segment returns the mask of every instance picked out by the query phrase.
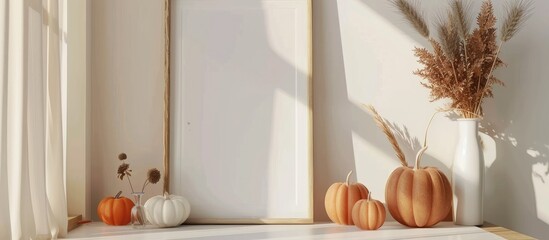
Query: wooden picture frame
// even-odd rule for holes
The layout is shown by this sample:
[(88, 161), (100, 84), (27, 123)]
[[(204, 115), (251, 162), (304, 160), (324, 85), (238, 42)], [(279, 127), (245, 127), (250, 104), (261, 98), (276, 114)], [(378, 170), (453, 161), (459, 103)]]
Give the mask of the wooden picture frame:
[(166, 29), (164, 143), (164, 191), (183, 196), (191, 202), (191, 214), (186, 223), (205, 224), (304, 224), (313, 222), (312, 85), (312, 1), (308, 0), (166, 0)]

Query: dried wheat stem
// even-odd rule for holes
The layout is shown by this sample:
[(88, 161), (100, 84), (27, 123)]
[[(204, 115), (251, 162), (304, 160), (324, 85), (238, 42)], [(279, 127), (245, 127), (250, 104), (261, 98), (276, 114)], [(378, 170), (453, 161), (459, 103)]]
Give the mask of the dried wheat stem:
[(427, 141), (428, 131), (435, 116), (439, 113), (443, 112), (447, 112), (448, 111), (440, 110), (442, 111), (437, 111), (432, 114), (429, 121), (425, 131), (424, 138), (423, 148), (424, 147), (428, 146), (427, 145)]
[(467, 47), (467, 43), (465, 38), (463, 41), (464, 50), (465, 64), (466, 70), (468, 67), (468, 62)]
[[(482, 74), (479, 74), (477, 81), (477, 86), (476, 91), (477, 91), (479, 90), (481, 86), (480, 87), (481, 78)], [(483, 59), (485, 55), (483, 52), (482, 56), (482, 60)], [(474, 110), (475, 112), (477, 111), (476, 106)]]
[(487, 79), (480, 96), (474, 111), (480, 115), (480, 113), (478, 112), (480, 109), (481, 104), (488, 86), (490, 85), (490, 82), (492, 74), (498, 59), (501, 48), (504, 42), (502, 41), (501, 41), (496, 52), (491, 68), (487, 76)]
[(476, 113), (460, 108), (449, 108), (444, 110), (440, 110), (441, 112), (458, 111), (464, 113), (459, 115), (463, 116), (472, 116), (472, 117), (481, 119), (482, 117), (482, 116)]
[(454, 65), (454, 61), (452, 59), (451, 63), (453, 71), (454, 77), (454, 79), (457, 86), (458, 84), (458, 82), (456, 70)]
[(426, 38), (429, 38), (429, 31), (428, 26), (425, 21), (423, 16), (416, 8), (413, 4), (411, 4), (406, 0), (393, 0), (392, 2), (394, 6), (396, 6), (405, 17), (408, 21), (416, 30), (419, 34)]
[(475, 112), (479, 112), (481, 104), (492, 77), (493, 70), (494, 70), (497, 63), (498, 57), (503, 43), (511, 39), (519, 30), (522, 24), (528, 16), (529, 14), (531, 3), (530, 1), (521, 1), (523, 0), (517, 2), (514, 6), (511, 6), (508, 10), (508, 15), (505, 21), (501, 30), (501, 40), (499, 45), (494, 59), (487, 78), (486, 84), (484, 86), (475, 109)]
[(531, 9), (530, 8), (532, 2), (529, 0), (524, 1), (524, 0), (514, 2), (516, 3), (512, 6), (508, 6), (507, 17), (504, 22), (501, 29), (501, 41), (505, 42), (509, 40), (520, 30), (521, 26), (528, 17)]
[(444, 110), (440, 110), (443, 112), (456, 111), (461, 117), (466, 118), (482, 118), (482, 116), (473, 112), (466, 110), (462, 108), (451, 108)]
[(470, 9), (469, 8), (469, 4), (464, 5), (462, 0), (454, 0), (451, 6), (453, 13), (455, 19), (453, 20), (457, 23), (458, 29), (462, 39), (465, 39), (469, 31), (470, 27), (470, 20), (465, 12)]
[(395, 152), (396, 156), (400, 159), (401, 165), (407, 167), (408, 165), (403, 152), (399, 145), (397, 140), (390, 128), (383, 118), (380, 115), (375, 108), (371, 105), (364, 105), (369, 111), (373, 116), (374, 121), (375, 121), (377, 126), (381, 129), (386, 136)]
[(442, 113), (453, 111), (457, 111), (464, 112), (472, 115), (469, 116), (475, 116), (480, 118), (480, 116), (479, 115), (472, 112), (468, 111), (464, 109), (456, 108), (448, 108), (446, 109), (438, 110), (432, 114), (425, 130), (424, 136), (424, 140), (423, 147), (427, 147), (427, 142), (428, 132), (432, 123), (433, 120), (437, 114)]

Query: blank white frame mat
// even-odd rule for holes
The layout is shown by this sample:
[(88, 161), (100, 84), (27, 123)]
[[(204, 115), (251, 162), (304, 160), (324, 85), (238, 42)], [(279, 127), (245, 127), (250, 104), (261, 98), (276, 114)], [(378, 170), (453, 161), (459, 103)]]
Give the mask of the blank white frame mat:
[(171, 182), (171, 191), (187, 198), (192, 206), (190, 222), (283, 223), (312, 221), (312, 159), (311, 82), (310, 0), (173, 0), (171, 4), (171, 142), (170, 146)]

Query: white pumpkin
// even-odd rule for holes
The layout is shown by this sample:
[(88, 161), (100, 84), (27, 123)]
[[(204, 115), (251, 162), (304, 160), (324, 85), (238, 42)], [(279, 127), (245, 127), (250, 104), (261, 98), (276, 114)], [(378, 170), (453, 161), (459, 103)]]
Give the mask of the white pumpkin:
[(163, 196), (159, 195), (152, 197), (146, 202), (144, 206), (146, 210), (146, 216), (149, 222), (159, 227), (172, 227), (181, 225), (190, 215), (190, 203), (184, 197), (175, 195), (170, 195), (166, 193)]

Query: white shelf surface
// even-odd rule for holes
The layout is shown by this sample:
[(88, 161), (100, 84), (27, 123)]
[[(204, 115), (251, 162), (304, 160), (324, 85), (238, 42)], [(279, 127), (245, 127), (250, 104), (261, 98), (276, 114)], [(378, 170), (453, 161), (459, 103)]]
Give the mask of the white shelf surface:
[(331, 223), (320, 223), (308, 225), (184, 225), (174, 228), (161, 228), (148, 227), (144, 229), (134, 229), (130, 226), (109, 226), (99, 222), (93, 222), (81, 226), (70, 232), (68, 236), (69, 239), (104, 239), (115, 240), (119, 239), (128, 240), (154, 239), (159, 240), (163, 239), (167, 240), (186, 239), (209, 240), (221, 239), (226, 240), (240, 240), (265, 239), (288, 240), (331, 239), (344, 239), (348, 240), (359, 239), (376, 239), (380, 240), (399, 239), (419, 239), (438, 240), (457, 239), (462, 240), (475, 239), (492, 240), (503, 238), (476, 227), (457, 226), (449, 222), (443, 222), (432, 228), (410, 228), (403, 226), (396, 222), (386, 222), (379, 230), (371, 231), (362, 231), (353, 226), (344, 226)]

